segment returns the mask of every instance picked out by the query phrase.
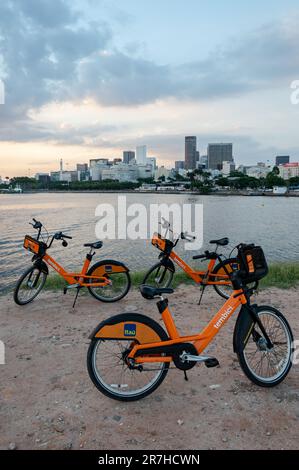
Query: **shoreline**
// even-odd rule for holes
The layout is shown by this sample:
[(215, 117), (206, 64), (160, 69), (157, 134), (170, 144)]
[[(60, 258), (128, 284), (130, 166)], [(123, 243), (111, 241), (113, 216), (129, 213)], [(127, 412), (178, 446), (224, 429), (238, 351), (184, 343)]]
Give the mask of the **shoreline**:
[(3, 192), (2, 193), (0, 189), (0, 194), (9, 195), (13, 194), (17, 195), (28, 194), (69, 194), (92, 193), (123, 194), (134, 194), (141, 195), (139, 194), (172, 195), (182, 195), (205, 196), (220, 196), (224, 197), (233, 196), (256, 197), (295, 197), (299, 197), (299, 192), (292, 192), (284, 194), (274, 194), (270, 192), (255, 193), (251, 192), (224, 192), (218, 191), (207, 193), (203, 193), (195, 191), (175, 191), (171, 190), (159, 191), (137, 191), (128, 189), (126, 190), (87, 190), (81, 189), (83, 190), (38, 190), (24, 191), (21, 193), (13, 192)]

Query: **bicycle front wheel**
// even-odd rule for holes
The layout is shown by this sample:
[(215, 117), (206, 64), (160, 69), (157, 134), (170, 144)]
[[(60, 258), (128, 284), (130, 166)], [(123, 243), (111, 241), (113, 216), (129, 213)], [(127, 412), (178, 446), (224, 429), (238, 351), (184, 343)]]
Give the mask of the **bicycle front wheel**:
[(33, 301), (41, 291), (45, 284), (47, 278), (47, 274), (35, 266), (31, 266), (31, 267), (27, 269), (18, 281), (14, 291), (13, 297), (15, 302), (19, 305), (25, 305)]
[[(98, 279), (90, 279), (88, 289), (92, 296), (103, 302), (115, 302), (123, 298), (129, 291), (131, 284), (130, 276), (127, 268), (122, 263), (111, 260), (103, 260), (93, 265), (88, 272), (87, 275), (94, 276), (98, 276)], [(91, 284), (103, 281), (103, 277), (108, 280), (109, 284), (102, 286), (94, 286)]]
[(145, 284), (154, 287), (166, 288), (170, 286), (173, 278), (174, 272), (167, 267), (161, 264), (162, 263), (157, 263), (148, 271), (143, 280), (142, 284)]
[(267, 343), (258, 325), (254, 325), (249, 338), (243, 351), (238, 353), (238, 357), (240, 365), (244, 373), (251, 381), (260, 386), (267, 387), (272, 387), (280, 383), (287, 375), (290, 370), (292, 364), (293, 346), (293, 335), (290, 327), (287, 321), (282, 314), (277, 309), (267, 306), (258, 306), (257, 313), (273, 345), (272, 349), (267, 347)]

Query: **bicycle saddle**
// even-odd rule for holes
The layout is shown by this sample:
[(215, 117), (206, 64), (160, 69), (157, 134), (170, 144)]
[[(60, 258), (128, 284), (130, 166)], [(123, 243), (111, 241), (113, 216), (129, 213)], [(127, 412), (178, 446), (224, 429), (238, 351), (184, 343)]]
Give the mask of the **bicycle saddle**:
[(101, 241), (97, 241), (99, 242), (89, 243), (85, 243), (84, 246), (86, 247), (90, 247), (94, 249), (99, 249), (103, 246), (103, 242)]
[(170, 294), (174, 292), (174, 289), (170, 288), (164, 288), (154, 287), (146, 285), (141, 285), (140, 287), (140, 291), (143, 297), (147, 299), (152, 299), (155, 297), (160, 296), (163, 294)]
[(229, 239), (226, 237), (216, 240), (211, 240), (210, 243), (212, 244), (216, 244), (221, 246), (225, 246), (229, 244)]

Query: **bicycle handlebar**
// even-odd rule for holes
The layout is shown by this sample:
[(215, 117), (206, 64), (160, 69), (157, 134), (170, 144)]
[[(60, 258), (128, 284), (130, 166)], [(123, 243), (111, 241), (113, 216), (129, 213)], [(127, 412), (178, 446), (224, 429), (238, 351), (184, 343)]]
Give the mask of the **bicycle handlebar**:
[(202, 259), (206, 258), (206, 254), (201, 254), (203, 255), (197, 255), (193, 256), (194, 261), (195, 260), (198, 259)]
[(37, 219), (33, 218), (32, 219), (34, 223), (29, 222), (29, 224), (33, 226), (34, 229), (40, 229), (42, 228), (42, 224), (41, 222), (36, 220)]
[(64, 238), (68, 239), (72, 239), (72, 237), (64, 234), (61, 232), (56, 232), (53, 237), (54, 239), (59, 240)]
[(183, 239), (187, 241), (191, 241), (196, 239), (196, 237), (187, 233), (188, 232), (182, 232), (181, 235), (181, 239)]

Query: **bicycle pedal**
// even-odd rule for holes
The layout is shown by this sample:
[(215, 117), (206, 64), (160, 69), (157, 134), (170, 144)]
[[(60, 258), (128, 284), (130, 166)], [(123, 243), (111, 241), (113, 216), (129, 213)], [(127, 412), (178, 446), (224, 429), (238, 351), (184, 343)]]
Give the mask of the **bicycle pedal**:
[(219, 366), (219, 361), (215, 358), (210, 358), (208, 359), (204, 362), (206, 366), (206, 367), (210, 368), (214, 367)]

